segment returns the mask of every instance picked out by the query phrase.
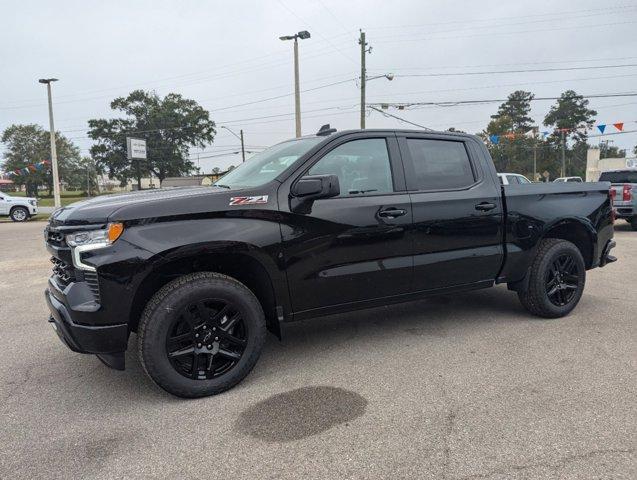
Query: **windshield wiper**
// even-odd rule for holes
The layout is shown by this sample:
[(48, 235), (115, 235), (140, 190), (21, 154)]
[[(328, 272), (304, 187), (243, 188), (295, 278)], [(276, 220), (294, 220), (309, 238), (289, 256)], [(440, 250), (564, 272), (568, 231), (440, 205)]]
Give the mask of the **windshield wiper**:
[(230, 189), (231, 187), (227, 185), (217, 184), (213, 185), (215, 186), (223, 188)]

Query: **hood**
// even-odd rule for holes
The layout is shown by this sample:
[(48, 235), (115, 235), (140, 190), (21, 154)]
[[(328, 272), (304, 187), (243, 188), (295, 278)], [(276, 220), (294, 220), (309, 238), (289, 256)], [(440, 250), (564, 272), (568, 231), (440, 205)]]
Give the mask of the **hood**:
[(208, 186), (195, 186), (145, 190), (129, 192), (121, 194), (107, 194), (74, 203), (56, 210), (51, 216), (50, 222), (54, 224), (75, 225), (100, 224), (115, 220), (124, 220), (162, 216), (169, 213), (166, 205), (178, 205), (184, 207), (192, 204), (194, 199), (222, 194), (228, 194), (230, 190), (218, 187)]

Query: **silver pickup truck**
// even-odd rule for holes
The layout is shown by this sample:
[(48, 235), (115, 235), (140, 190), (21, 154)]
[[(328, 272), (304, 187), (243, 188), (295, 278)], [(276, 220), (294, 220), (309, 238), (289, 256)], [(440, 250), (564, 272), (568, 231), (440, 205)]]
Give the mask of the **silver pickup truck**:
[(637, 230), (637, 168), (626, 168), (616, 170), (606, 171), (601, 174), (599, 181), (606, 181), (611, 183), (611, 196), (613, 200), (613, 206), (616, 217), (624, 219), (631, 224), (632, 230)]

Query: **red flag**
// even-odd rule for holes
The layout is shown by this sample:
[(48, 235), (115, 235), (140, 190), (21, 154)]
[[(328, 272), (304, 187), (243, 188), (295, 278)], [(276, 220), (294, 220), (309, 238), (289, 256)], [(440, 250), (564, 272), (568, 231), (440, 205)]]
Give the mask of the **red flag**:
[(623, 127), (624, 123), (622, 122), (620, 123), (614, 123), (613, 126), (619, 131), (623, 131)]
[(28, 167), (27, 167), (31, 172), (35, 172), (36, 170), (35, 166), (33, 165), (28, 165)]

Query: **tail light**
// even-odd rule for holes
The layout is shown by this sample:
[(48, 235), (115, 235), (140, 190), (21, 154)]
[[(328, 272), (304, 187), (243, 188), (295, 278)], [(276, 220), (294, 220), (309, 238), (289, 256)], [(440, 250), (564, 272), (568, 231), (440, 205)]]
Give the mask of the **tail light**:
[(623, 201), (627, 202), (632, 200), (632, 185), (624, 184), (623, 187)]
[(616, 196), (616, 191), (615, 189), (611, 187), (609, 191), (610, 197), (612, 202), (613, 201), (614, 203)]

